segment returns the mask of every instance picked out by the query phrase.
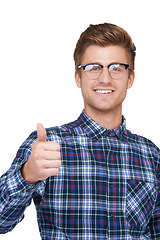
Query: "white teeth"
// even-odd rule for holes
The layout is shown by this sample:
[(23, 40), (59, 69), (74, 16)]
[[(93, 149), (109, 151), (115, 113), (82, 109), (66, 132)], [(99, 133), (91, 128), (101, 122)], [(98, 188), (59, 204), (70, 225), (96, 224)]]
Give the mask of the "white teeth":
[(112, 92), (112, 90), (101, 90), (99, 89), (95, 91), (98, 93), (108, 94)]

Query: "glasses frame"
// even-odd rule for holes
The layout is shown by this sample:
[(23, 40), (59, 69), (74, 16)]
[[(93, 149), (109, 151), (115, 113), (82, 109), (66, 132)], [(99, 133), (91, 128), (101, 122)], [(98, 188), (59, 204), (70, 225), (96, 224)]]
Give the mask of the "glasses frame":
[[(129, 64), (120, 63), (114, 62), (116, 63), (112, 63), (108, 65), (103, 65), (99, 63), (91, 63), (80, 65), (76, 68), (81, 69), (81, 67), (84, 71), (86, 75), (89, 79), (91, 79), (93, 78), (89, 78), (85, 70), (85, 67), (91, 65), (95, 65), (93, 64), (100, 66), (101, 68), (100, 75), (97, 77), (93, 79), (96, 79), (97, 79), (101, 76), (103, 68), (106, 67), (108, 68), (108, 71), (110, 67), (110, 66), (118, 64), (124, 66), (126, 71), (128, 68), (131, 72), (131, 69), (129, 65)], [(116, 79), (116, 78), (114, 78), (111, 76), (110, 71), (109, 72), (109, 74), (111, 78), (115, 79)], [(117, 79), (119, 79), (121, 78), (117, 78)]]

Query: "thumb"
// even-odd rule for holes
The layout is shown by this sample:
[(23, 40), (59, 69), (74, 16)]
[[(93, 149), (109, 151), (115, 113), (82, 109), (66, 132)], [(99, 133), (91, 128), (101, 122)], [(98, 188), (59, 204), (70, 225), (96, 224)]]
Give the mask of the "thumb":
[(46, 131), (44, 127), (41, 123), (38, 123), (37, 126), (37, 141), (45, 142), (46, 141), (46, 137), (47, 135)]

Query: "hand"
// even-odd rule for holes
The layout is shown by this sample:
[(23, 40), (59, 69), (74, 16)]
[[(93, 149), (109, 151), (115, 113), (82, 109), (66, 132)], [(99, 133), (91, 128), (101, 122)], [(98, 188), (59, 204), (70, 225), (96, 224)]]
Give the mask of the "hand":
[(30, 157), (28, 161), (26, 162), (21, 170), (21, 173), (23, 177), (27, 182), (31, 184), (35, 184), (39, 181), (47, 179), (48, 177), (57, 175), (59, 171), (59, 167), (61, 166), (61, 162), (60, 157), (61, 159), (60, 150), (60, 146), (57, 142), (46, 141), (46, 135), (47, 137), (46, 131), (42, 124), (38, 123), (40, 124), (37, 124), (37, 141), (33, 144), (32, 148), (32, 152)]

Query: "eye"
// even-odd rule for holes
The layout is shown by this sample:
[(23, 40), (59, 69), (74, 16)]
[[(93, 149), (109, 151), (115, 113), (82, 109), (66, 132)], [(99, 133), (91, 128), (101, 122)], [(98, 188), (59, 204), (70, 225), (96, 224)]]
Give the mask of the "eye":
[(88, 64), (90, 65), (86, 65), (85, 70), (85, 71), (89, 71), (96, 72), (101, 70), (101, 66), (96, 64)]
[(109, 67), (109, 71), (115, 72), (119, 73), (117, 72), (120, 72), (124, 70), (124, 66), (119, 64), (114, 64)]

